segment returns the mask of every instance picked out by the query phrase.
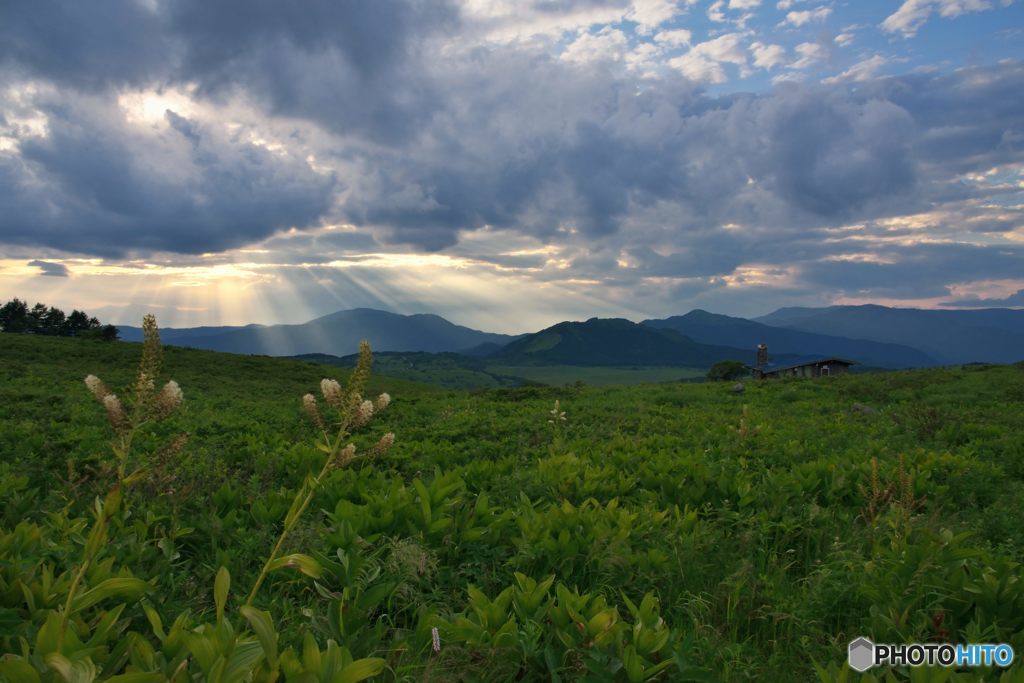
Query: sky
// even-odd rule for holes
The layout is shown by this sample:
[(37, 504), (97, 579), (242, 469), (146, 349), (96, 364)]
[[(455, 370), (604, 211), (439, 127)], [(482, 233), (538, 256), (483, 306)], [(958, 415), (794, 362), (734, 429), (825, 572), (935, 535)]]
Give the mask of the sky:
[(0, 296), (86, 310), (106, 322), (133, 324), (152, 311), (162, 326), (298, 323), (342, 309), (368, 306), (403, 313), (433, 312), (474, 328), (513, 333), (595, 316), (640, 319), (681, 314), (695, 308), (739, 316), (763, 315), (780, 307), (870, 303), (909, 307), (1024, 306), (1024, 5), (1020, 0), (390, 0), (369, 2), (237, 0), (111, 0), (51, 2), (0, 0)]

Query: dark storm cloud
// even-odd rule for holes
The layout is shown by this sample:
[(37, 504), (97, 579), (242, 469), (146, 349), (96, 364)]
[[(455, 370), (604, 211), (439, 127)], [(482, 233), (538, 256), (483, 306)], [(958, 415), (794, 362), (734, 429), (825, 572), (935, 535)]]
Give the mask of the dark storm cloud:
[(917, 179), (911, 144), (916, 131), (913, 116), (905, 109), (890, 102), (874, 101), (858, 102), (847, 97), (847, 93), (783, 88), (773, 96), (762, 100), (750, 115), (752, 131), (765, 144), (751, 168), (756, 177), (764, 178), (778, 197), (812, 215), (831, 220), (852, 218), (870, 204), (882, 202), (895, 195), (909, 196)]
[(863, 83), (858, 90), (860, 98), (888, 101), (912, 113), (919, 133), (914, 150), (920, 162), (934, 165), (933, 172), (946, 176), (1011, 162), (1019, 162), (1024, 154), (1024, 125), (1022, 117), (1024, 97), (1024, 67), (1019, 63), (1006, 63), (995, 67), (962, 69), (948, 74), (915, 74)]
[(44, 276), (61, 277), (69, 277), (70, 273), (69, 269), (64, 265), (60, 263), (49, 262), (36, 259), (29, 262), (28, 265), (40, 268), (41, 272), (40, 274)]
[(174, 113), (168, 112), (171, 128), (161, 134), (136, 134), (126, 124), (120, 111), (95, 102), (57, 99), (46, 105), (49, 133), (45, 138), (32, 137), (21, 142), (19, 156), (0, 155), (0, 182), (16, 190), (0, 196), (0, 226), (5, 243), (41, 245), (85, 253), (116, 256), (132, 251), (171, 251), (185, 253), (217, 251), (254, 242), (280, 229), (313, 225), (326, 212), (335, 191), (335, 179), (317, 174), (301, 159), (278, 157), (264, 148), (216, 135)]
[(78, 89), (91, 89), (125, 85), (143, 85), (165, 74), (171, 53), (158, 16), (134, 0), (57, 1), (1, 0), (0, 8), (0, 69), (7, 68), (17, 74), (40, 78)]
[[(415, 0), (345, 3), (312, 0), (302, 3), (161, 1), (151, 10), (139, 1), (102, 1), (95, 3), (4, 3), (0, 25), (0, 75), (15, 82), (28, 80), (61, 87), (62, 98), (44, 94), (42, 102), (0, 101), (0, 109), (20, 107), (47, 115), (48, 135), (43, 139), (4, 123), (19, 138), (18, 155), (0, 154), (0, 181), (17, 192), (0, 199), (0, 240), (14, 244), (35, 244), (94, 254), (116, 255), (128, 250), (214, 251), (247, 244), (282, 228), (312, 226), (325, 216), (338, 189), (333, 180), (314, 173), (301, 156), (284, 160), (241, 139), (212, 139), (200, 124), (168, 111), (167, 123), (193, 151), (164, 158), (130, 128), (114, 103), (121, 88), (148, 88), (195, 84), (198, 97), (231, 97), (238, 93), (263, 105), (267, 112), (314, 120), (328, 130), (365, 139), (394, 142), (409, 136), (436, 107), (437, 96), (425, 83), (413, 54), (418, 38), (452, 22), (455, 15), (445, 3)], [(105, 111), (95, 113), (97, 98), (105, 101)]]
[[(510, 52), (474, 56), (472, 65), (454, 64), (448, 91), (473, 90), (472, 107), (448, 109), (430, 128), (421, 145), (368, 153), (367, 163), (375, 172), (357, 181), (358, 190), (343, 208), (354, 223), (390, 227), (395, 240), (437, 250), (455, 243), (458, 231), (484, 226), (511, 227), (549, 239), (561, 224), (576, 227), (588, 240), (614, 234), (637, 208), (659, 201), (679, 205), (679, 238), (690, 239), (689, 231), (733, 222), (786, 232), (854, 219), (864, 219), (927, 209), (934, 186), (924, 186), (914, 146), (921, 133), (913, 112), (893, 103), (864, 97), (843, 88), (787, 86), (767, 95), (715, 99), (699, 93), (678, 76), (639, 85), (598, 67), (568, 65), (554, 59)], [(478, 85), (480, 70), (491, 78)]]
[(448, 2), (428, 0), (376, 0), (370, 3), (309, 0), (297, 3), (283, 3), (270, 0), (208, 2), (204, 0), (185, 0), (161, 5), (165, 32), (178, 48), (181, 56), (173, 75), (176, 79), (198, 83), (203, 94), (229, 94), (239, 87), (263, 102), (271, 113), (310, 119), (339, 134), (358, 134), (389, 143), (404, 140), (440, 106), (440, 94), (433, 89), (418, 61), (420, 40), (454, 25), (458, 15)]
[(182, 68), (189, 77), (209, 78), (213, 73), (230, 82), (234, 80), (226, 70), (245, 63), (259, 53), (281, 48), (316, 53), (336, 51), (362, 75), (367, 78), (392, 65), (402, 57), (409, 37), (415, 32), (427, 29), (438, 13), (446, 13), (443, 3), (378, 0), (372, 3), (337, 2), (333, 0), (310, 0), (294, 3), (282, 3), (271, 0), (224, 0), (212, 3), (201, 0), (181, 0), (161, 6), (170, 33), (181, 38), (186, 45)]
[(661, 255), (646, 247), (641, 247), (630, 251), (629, 255), (639, 263), (639, 272), (646, 276), (659, 277), (674, 277), (684, 274), (688, 277), (702, 277), (730, 273), (747, 260), (744, 250), (726, 239), (714, 247), (706, 244), (689, 246), (685, 250), (665, 255)]
[(949, 295), (949, 283), (988, 279), (1017, 278), (1024, 272), (1024, 247), (984, 247), (961, 244), (923, 244), (910, 247), (903, 247), (884, 254), (888, 262), (846, 261), (822, 261), (804, 265), (801, 269), (802, 277), (809, 286), (817, 285), (824, 290), (849, 294), (866, 293), (870, 295), (900, 298), (923, 298)]
[[(934, 245), (904, 247), (895, 266), (854, 261), (822, 262), (834, 247), (849, 256), (877, 250), (871, 239), (828, 247), (824, 228), (916, 213), (957, 211), (955, 204), (991, 199), (996, 191), (961, 176), (1024, 160), (1024, 68), (1018, 63), (828, 85), (784, 84), (764, 94), (710, 95), (672, 70), (641, 78), (606, 61), (570, 64), (543, 48), (446, 39), (473, 28), (447, 3), (422, 1), (354, 3), (313, 0), (301, 3), (180, 0), (147, 5), (127, 0), (121, 3), (4, 3), (0, 27), (0, 76), (58, 85), (59, 92), (0, 102), (6, 135), (18, 140), (15, 152), (0, 152), (0, 211), (0, 241), (112, 256), (128, 251), (210, 252), (258, 242), (284, 228), (347, 222), (363, 228), (364, 243), (347, 233), (273, 245), (287, 263), (316, 263), (385, 241), (425, 250), (455, 249), (462, 234), (490, 226), (567, 247), (573, 276), (617, 272), (621, 255), (634, 264), (621, 282), (643, 277), (708, 278), (729, 273), (742, 263), (797, 264), (815, 286), (858, 292), (876, 282), (879, 292), (934, 293), (946, 283), (985, 275), (984, 263), (1003, 273), (1021, 264), (995, 247), (956, 247), (956, 259)], [(314, 133), (283, 133), (285, 153), (275, 153), (207, 118), (170, 111), (151, 131), (127, 121), (115, 102), (119, 89), (184, 87), (187, 83), (204, 106), (257, 108), (253, 115), (282, 130), (298, 119)], [(961, 212), (976, 222), (941, 227), (952, 240), (956, 231), (1003, 233), (1020, 228), (1010, 211), (988, 217)], [(29, 134), (11, 122), (18, 107), (34, 109), (47, 118), (47, 135)], [(560, 1), (534, 3), (532, 11), (555, 15), (603, 7), (606, 2)], [(483, 259), (502, 265), (532, 267), (544, 259), (493, 254)], [(309, 154), (336, 176), (315, 172)], [(868, 226), (865, 237), (897, 235)]]

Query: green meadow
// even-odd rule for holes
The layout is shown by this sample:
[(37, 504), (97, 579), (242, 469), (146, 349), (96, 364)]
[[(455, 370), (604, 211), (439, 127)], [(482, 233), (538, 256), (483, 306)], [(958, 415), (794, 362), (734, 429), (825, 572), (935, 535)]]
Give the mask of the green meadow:
[(516, 366), (488, 366), (488, 370), (496, 375), (521, 377), (531, 382), (550, 385), (573, 384), (579, 382), (594, 386), (620, 385), (667, 382), (703, 378), (706, 374), (706, 370), (690, 368), (664, 366), (600, 367), (557, 365)]
[[(1007, 642), (1024, 657), (1024, 366), (976, 366), (790, 381), (747, 382), (741, 394), (729, 383), (676, 383), (678, 369), (652, 369), (648, 384), (617, 386), (614, 370), (579, 378), (589, 384), (454, 390), (378, 375), (349, 384), (351, 370), (306, 362), (166, 348), (152, 390), (136, 377), (143, 345), (0, 333), (0, 680), (6, 681), (439, 681), (1022, 681), (1024, 664), (1005, 670), (878, 669), (858, 677), (845, 664), (847, 642), (860, 635), (880, 642)], [(313, 394), (322, 428), (313, 424), (305, 394)], [(82, 381), (98, 375), (118, 400), (99, 387)], [(169, 379), (181, 386), (185, 402), (178, 407)], [(577, 380), (548, 375), (554, 385)]]

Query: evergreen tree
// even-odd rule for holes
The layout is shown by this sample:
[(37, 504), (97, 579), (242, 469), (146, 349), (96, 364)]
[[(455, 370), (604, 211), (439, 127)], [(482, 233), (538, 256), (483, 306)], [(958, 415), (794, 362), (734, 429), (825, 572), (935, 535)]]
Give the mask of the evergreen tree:
[(55, 336), (75, 336), (110, 341), (118, 339), (118, 329), (113, 325), (104, 325), (96, 318), (76, 309), (70, 315), (66, 315), (63, 310), (37, 302), (31, 309), (26, 302), (16, 298), (0, 307), (0, 331), (15, 333), (28, 333)]
[(17, 333), (26, 331), (28, 320), (28, 308), (27, 303), (16, 298), (0, 307), (0, 330), (7, 332), (15, 332)]

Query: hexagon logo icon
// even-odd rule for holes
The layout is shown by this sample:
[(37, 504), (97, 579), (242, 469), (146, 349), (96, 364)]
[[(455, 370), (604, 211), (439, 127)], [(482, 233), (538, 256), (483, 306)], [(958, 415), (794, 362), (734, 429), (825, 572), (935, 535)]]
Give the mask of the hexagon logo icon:
[(865, 671), (874, 666), (874, 644), (869, 640), (863, 637), (860, 637), (850, 642), (848, 648), (848, 663), (851, 668), (860, 673)]

